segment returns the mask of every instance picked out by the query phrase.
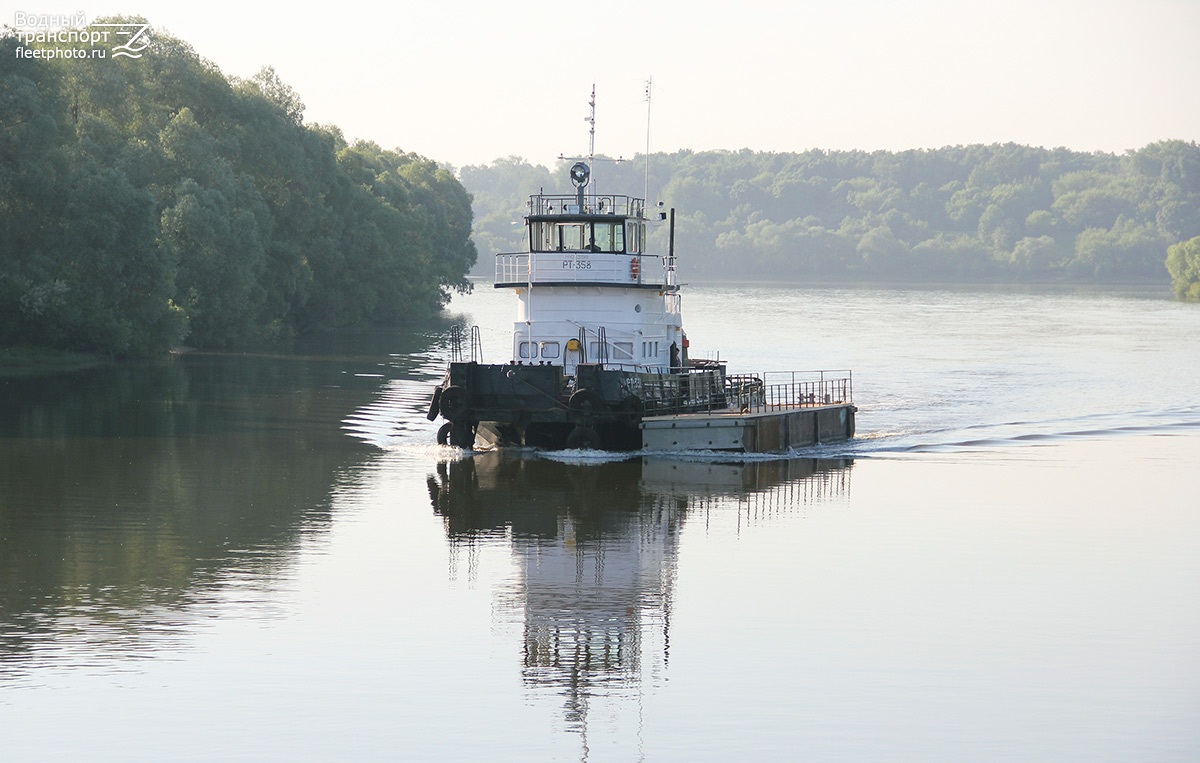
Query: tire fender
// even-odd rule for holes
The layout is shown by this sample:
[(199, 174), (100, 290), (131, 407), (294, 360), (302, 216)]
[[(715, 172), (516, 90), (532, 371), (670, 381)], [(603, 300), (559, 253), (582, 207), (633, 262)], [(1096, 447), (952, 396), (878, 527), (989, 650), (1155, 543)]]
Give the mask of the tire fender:
[(442, 416), (448, 420), (457, 421), (464, 419), (470, 410), (470, 400), (467, 390), (461, 386), (451, 385), (441, 390), (439, 406)]
[(442, 390), (441, 386), (435, 387), (427, 414), (427, 418), (429, 421), (433, 421), (437, 418), (440, 408), (440, 401)]
[(581, 389), (574, 392), (569, 399), (569, 407), (572, 412), (581, 415), (590, 415), (599, 412), (603, 406), (603, 402), (600, 396), (596, 393), (588, 389)]

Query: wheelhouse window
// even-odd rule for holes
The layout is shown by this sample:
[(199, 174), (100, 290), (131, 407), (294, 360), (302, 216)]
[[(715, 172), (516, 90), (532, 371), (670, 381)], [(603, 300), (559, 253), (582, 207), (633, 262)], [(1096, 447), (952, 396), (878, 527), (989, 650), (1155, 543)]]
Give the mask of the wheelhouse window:
[(531, 251), (554, 251), (558, 248), (555, 236), (555, 225), (550, 222), (536, 222), (531, 224), (530, 229), (530, 233), (531, 239), (530, 243)]
[(530, 247), (533, 252), (555, 252), (585, 251), (613, 253), (626, 253), (627, 237), (626, 224), (620, 221), (580, 222), (537, 221), (530, 224)]
[(581, 251), (585, 250), (589, 225), (583, 223), (562, 223), (557, 225), (557, 251)]
[(624, 237), (625, 251), (632, 254), (643, 252), (644, 223), (633, 221), (626, 221), (625, 226)]
[(518, 356), (521, 358), (531, 358), (537, 356), (537, 347), (536, 343), (532, 343), (527, 341), (523, 341), (518, 343)]
[(547, 359), (551, 359), (558, 358), (560, 353), (560, 344), (557, 342), (551, 342), (547, 341), (540, 344), (540, 353), (542, 358)]
[(593, 223), (594, 246), (591, 250), (600, 252), (621, 253), (625, 251), (624, 226), (619, 223), (609, 223)]

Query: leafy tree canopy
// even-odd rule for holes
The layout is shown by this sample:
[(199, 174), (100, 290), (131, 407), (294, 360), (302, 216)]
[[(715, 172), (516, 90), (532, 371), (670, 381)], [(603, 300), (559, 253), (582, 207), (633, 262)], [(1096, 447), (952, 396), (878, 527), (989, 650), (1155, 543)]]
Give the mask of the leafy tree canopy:
[(1194, 237), (1187, 241), (1174, 244), (1168, 249), (1167, 268), (1173, 280), (1173, 284), (1176, 294), (1182, 299), (1193, 301), (1200, 301), (1200, 237)]
[(237, 348), (276, 342), (300, 333), (362, 323), (396, 322), (431, 314), (445, 304), (451, 291), (470, 288), (464, 275), (474, 262), (471, 198), (451, 173), (428, 159), (367, 144), (348, 145), (336, 128), (305, 124), (302, 99), (268, 67), (249, 80), (229, 79), (180, 40), (151, 28), (149, 48), (138, 58), (21, 57), (20, 49), (78, 48), (81, 43), (20, 39), (12, 29), (0, 34), (0, 345), (30, 345), (122, 355), (156, 353), (182, 342), (198, 347)]
[[(897, 152), (821, 151), (774, 153), (743, 151), (680, 152), (650, 155), (623, 164), (599, 159), (592, 171), (605, 192), (637, 194), (646, 185), (650, 203), (660, 200), (677, 209), (677, 250), (689, 277), (897, 282), (1040, 281), (1168, 283), (1163, 261), (1168, 246), (1200, 235), (1200, 145), (1182, 141), (1163, 141), (1119, 156), (1007, 144), (961, 146)], [(488, 165), (465, 167), (459, 177), (476, 198), (475, 240), (482, 251), (493, 253), (520, 249), (525, 198), (540, 187), (560, 192), (566, 184), (566, 163), (551, 171), (512, 157)], [(665, 230), (660, 225), (651, 242), (665, 249)]]

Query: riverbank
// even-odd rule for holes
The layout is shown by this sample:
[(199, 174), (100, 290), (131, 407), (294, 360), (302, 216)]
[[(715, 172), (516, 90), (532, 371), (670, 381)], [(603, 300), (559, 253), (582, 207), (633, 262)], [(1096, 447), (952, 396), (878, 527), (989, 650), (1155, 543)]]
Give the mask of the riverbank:
[(87, 353), (80, 353), (34, 347), (9, 347), (0, 349), (0, 377), (32, 375), (84, 369), (106, 365), (112, 362), (110, 357)]

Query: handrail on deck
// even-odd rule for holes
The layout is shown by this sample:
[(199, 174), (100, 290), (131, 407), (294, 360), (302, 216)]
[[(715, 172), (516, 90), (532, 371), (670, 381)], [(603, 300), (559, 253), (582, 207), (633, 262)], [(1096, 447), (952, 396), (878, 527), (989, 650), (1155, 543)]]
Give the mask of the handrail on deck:
[(580, 209), (577, 195), (554, 195), (538, 194), (530, 196), (529, 207), (529, 215), (534, 216), (584, 215), (610, 214), (631, 217), (642, 217), (644, 213), (645, 199), (613, 194), (585, 195), (583, 208)]
[(726, 376), (711, 366), (690, 369), (661, 376), (655, 384), (652, 379), (644, 379), (643, 394), (644, 411), (647, 415), (656, 416), (703, 412), (719, 412), (751, 414), (834, 405), (853, 404), (851, 371), (788, 372), (764, 374), (738, 374)]
[[(495, 255), (494, 284), (515, 284), (531, 282), (579, 282), (623, 285), (674, 286), (674, 270), (663, 255), (649, 253), (595, 252), (570, 250), (554, 252), (532, 252), (500, 253)], [(586, 267), (575, 267), (581, 263)]]
[(727, 395), (730, 406), (745, 412), (775, 411), (793, 408), (813, 407), (827, 405), (853, 404), (853, 383), (852, 372), (848, 370), (800, 372), (796, 371), (731, 375), (726, 379)]

